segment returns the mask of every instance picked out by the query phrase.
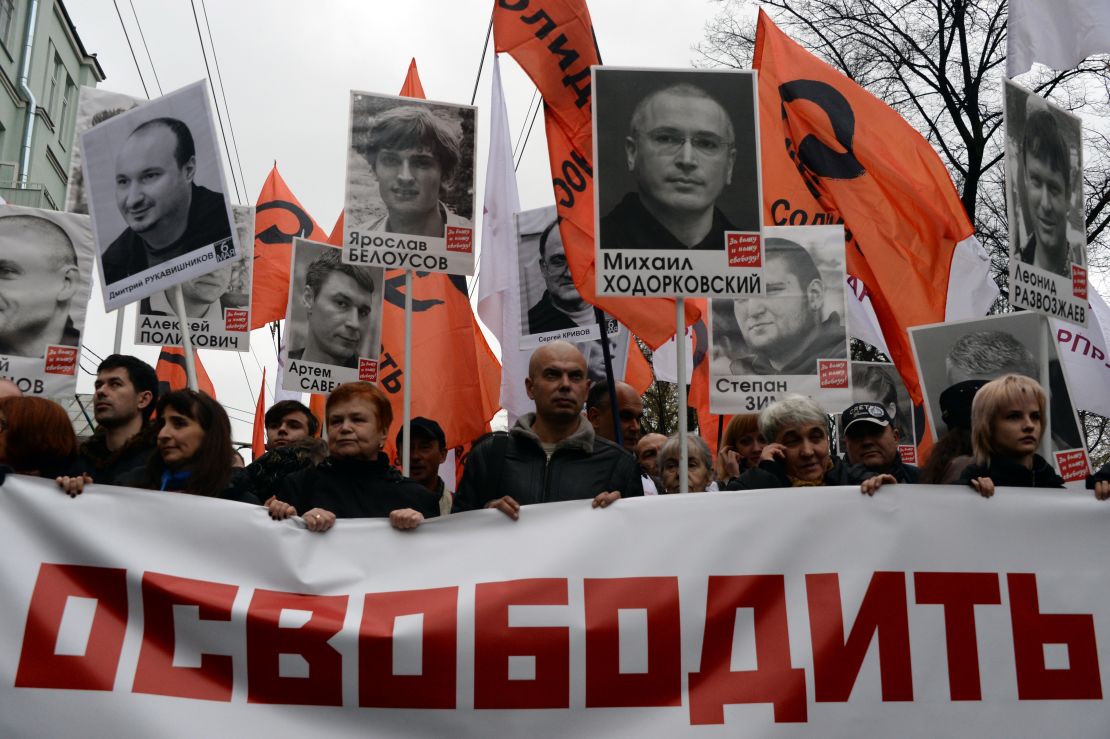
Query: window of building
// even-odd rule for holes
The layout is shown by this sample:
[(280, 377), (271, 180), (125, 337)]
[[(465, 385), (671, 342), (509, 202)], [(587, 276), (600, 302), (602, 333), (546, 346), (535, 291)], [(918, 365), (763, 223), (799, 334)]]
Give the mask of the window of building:
[(73, 106), (77, 90), (72, 78), (66, 73), (64, 91), (61, 102), (61, 110), (59, 118), (59, 140), (60, 144), (63, 149), (68, 149), (73, 133), (71, 129), (72, 119), (74, 115)]
[(54, 57), (54, 62), (51, 68), (46, 106), (46, 110), (50, 117), (56, 120), (57, 108), (60, 84), (65, 73), (63, 64), (59, 55), (55, 52)]
[(0, 0), (0, 41), (6, 46), (10, 46), (10, 31), (14, 21), (15, 9), (14, 0)]

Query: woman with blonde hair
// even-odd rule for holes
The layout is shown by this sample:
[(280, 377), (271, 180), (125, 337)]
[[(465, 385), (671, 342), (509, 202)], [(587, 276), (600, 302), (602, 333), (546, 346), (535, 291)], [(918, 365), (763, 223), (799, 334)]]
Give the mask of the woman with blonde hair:
[(1062, 488), (1064, 484), (1051, 465), (1037, 453), (1044, 432), (1047, 398), (1045, 391), (1036, 381), (1021, 375), (1009, 374), (990, 381), (976, 392), (972, 405), (972, 446), (974, 461), (963, 472), (959, 481), (972, 487), (984, 497), (992, 496), (996, 486)]

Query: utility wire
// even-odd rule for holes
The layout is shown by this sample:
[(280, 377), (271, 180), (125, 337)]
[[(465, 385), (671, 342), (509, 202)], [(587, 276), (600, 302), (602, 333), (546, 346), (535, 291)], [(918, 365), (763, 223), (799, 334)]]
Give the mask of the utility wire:
[(162, 95), (163, 91), (147, 44), (133, 1), (129, 0), (132, 11), (140, 36), (144, 48), (153, 74), (158, 88), (159, 94)]
[(212, 75), (204, 45), (203, 37), (199, 23), (199, 17), (196, 9), (195, 0), (190, 0), (190, 4), (194, 17), (196, 29), (208, 80), (210, 84), (214, 106), (217, 116), (224, 147), (232, 177), (238, 203), (244, 202), (235, 175), (234, 167), (228, 144), (228, 138), (224, 129), (223, 118), (218, 102), (215, 97), (215, 89)]
[(516, 172), (522, 161), (525, 149), (527, 144), (538, 113), (539, 113), (543, 106), (543, 101), (536, 107), (529, 125), (527, 133), (523, 142), (520, 147), (519, 153), (519, 157), (514, 165), (514, 172)]
[(117, 0), (113, 0), (113, 4), (117, 13), (126, 40), (128, 45), (141, 83), (144, 91), (145, 96), (149, 99), (149, 93), (138, 62), (135, 52), (120, 11)]
[(241, 352), (234, 352), (238, 357), (242, 370), (244, 378), (246, 382), (251, 397), (256, 397), (253, 391), (246, 369), (245, 364), (243, 361)]
[(491, 12), (490, 22), (488, 26), (482, 53), (470, 104), (474, 105), (476, 98), (479, 83), (492, 31), (493, 23), (493, 13)]
[(529, 117), (532, 113), (533, 106), (539, 93), (538, 87), (535, 88), (524, 118), (522, 122), (521, 128), (513, 147), (512, 156), (515, 162), (518, 152), (518, 148), (524, 136)]
[(249, 191), (243, 174), (237, 141), (226, 96), (226, 89), (223, 82), (214, 40), (210, 26), (205, 0), (201, 0), (202, 11), (205, 16), (210, 46), (219, 83), (224, 110), (228, 119), (228, 124), (231, 134), (233, 148), (235, 152), (236, 163), (239, 171), (239, 177), (249, 198)]

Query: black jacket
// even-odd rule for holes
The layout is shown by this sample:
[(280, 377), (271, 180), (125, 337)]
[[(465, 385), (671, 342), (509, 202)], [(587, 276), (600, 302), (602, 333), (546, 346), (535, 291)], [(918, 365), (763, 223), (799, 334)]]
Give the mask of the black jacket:
[[(120, 475), (112, 484), (120, 486), (154, 490), (161, 492), (184, 492), (182, 481), (171, 482), (164, 488), (160, 488), (157, 482), (152, 484), (146, 468), (135, 468)], [(194, 493), (197, 494), (220, 499), (258, 505), (262, 504), (258, 498), (250, 492), (238, 489), (230, 483), (222, 489), (208, 493)]]
[(1110, 462), (1109, 464), (1104, 465), (1092, 475), (1088, 475), (1086, 479), (1086, 489), (1094, 489), (1096, 482), (1105, 481), (1110, 481)]
[(88, 440), (80, 445), (79, 454), (83, 471), (89, 474), (97, 484), (124, 484), (117, 481), (120, 477), (136, 470), (144, 470), (151, 454), (156, 450), (156, 435), (151, 424), (147, 424), (121, 448), (112, 453), (107, 449), (106, 434), (100, 429)]
[(375, 460), (329, 458), (317, 466), (288, 475), (277, 487), (276, 498), (290, 504), (301, 514), (315, 508), (322, 508), (335, 514), (337, 518), (349, 518), (388, 517), (393, 510), (413, 508), (428, 518), (439, 516), (438, 494), (407, 478), (390, 465), (384, 454), (379, 453)]
[[(890, 474), (896, 479), (898, 483), (907, 484), (916, 484), (920, 482), (921, 472), (920, 468), (914, 465), (904, 463), (901, 459), (900, 455), (896, 455), (893, 463), (888, 471), (871, 468), (876, 474)], [(851, 464), (845, 456), (842, 461), (846, 464)]]
[[(792, 482), (787, 473), (785, 464), (780, 461), (763, 460), (758, 467), (746, 470), (739, 477), (730, 479), (722, 489), (729, 490), (749, 490), (788, 487), (793, 487)], [(831, 456), (833, 466), (826, 475), (822, 484), (826, 486), (857, 485), (870, 478), (880, 474), (861, 465), (846, 464), (836, 456)]]
[(522, 505), (568, 500), (591, 499), (602, 492), (619, 491), (622, 497), (643, 496), (639, 465), (629, 453), (612, 442), (596, 435), (591, 425), (583, 419), (577, 431), (559, 443), (549, 461), (538, 439), (530, 429), (536, 415), (525, 414), (508, 433), (492, 434), (476, 443), (467, 459), (465, 469), (453, 510), (464, 511), (483, 508), (487, 502), (508, 495)]
[(1064, 481), (1047, 461), (1039, 455), (1034, 455), (1033, 467), (1031, 470), (1007, 457), (993, 456), (987, 466), (974, 463), (967, 465), (956, 484), (970, 485), (971, 480), (981, 477), (989, 477), (996, 486), (1052, 488), (1064, 488)]

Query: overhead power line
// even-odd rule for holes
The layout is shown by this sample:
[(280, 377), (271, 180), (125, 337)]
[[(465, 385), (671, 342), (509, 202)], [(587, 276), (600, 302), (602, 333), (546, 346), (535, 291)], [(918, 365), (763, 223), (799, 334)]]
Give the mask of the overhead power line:
[(202, 11), (205, 17), (209, 40), (209, 44), (212, 51), (214, 65), (219, 83), (224, 110), (228, 119), (228, 126), (231, 133), (232, 145), (235, 152), (236, 164), (238, 168), (240, 181), (243, 185), (244, 191), (249, 199), (250, 192), (245, 181), (241, 164), (240, 156), (230, 110), (226, 96), (226, 89), (223, 82), (214, 39), (211, 30), (205, 0), (201, 0)]
[(133, 1), (129, 0), (132, 11), (139, 33), (145, 51), (160, 95), (164, 94), (162, 90), (158, 76), (150, 52), (149, 48), (145, 39), (145, 35), (143, 31)]
[(117, 13), (123, 32), (131, 53), (145, 96), (149, 99), (150, 96), (138, 62), (137, 57), (121, 13), (118, 4), (117, 0), (113, 0), (113, 4)]
[(202, 33), (200, 27), (198, 14), (196, 8), (195, 0), (190, 0), (190, 5), (194, 18), (196, 29), (208, 80), (210, 84), (214, 107), (217, 117), (229, 168), (231, 172), (233, 184), (236, 194), (237, 202), (244, 203), (235, 174), (234, 166), (228, 144), (228, 137), (225, 130), (221, 110), (215, 95), (215, 84), (208, 61)]

